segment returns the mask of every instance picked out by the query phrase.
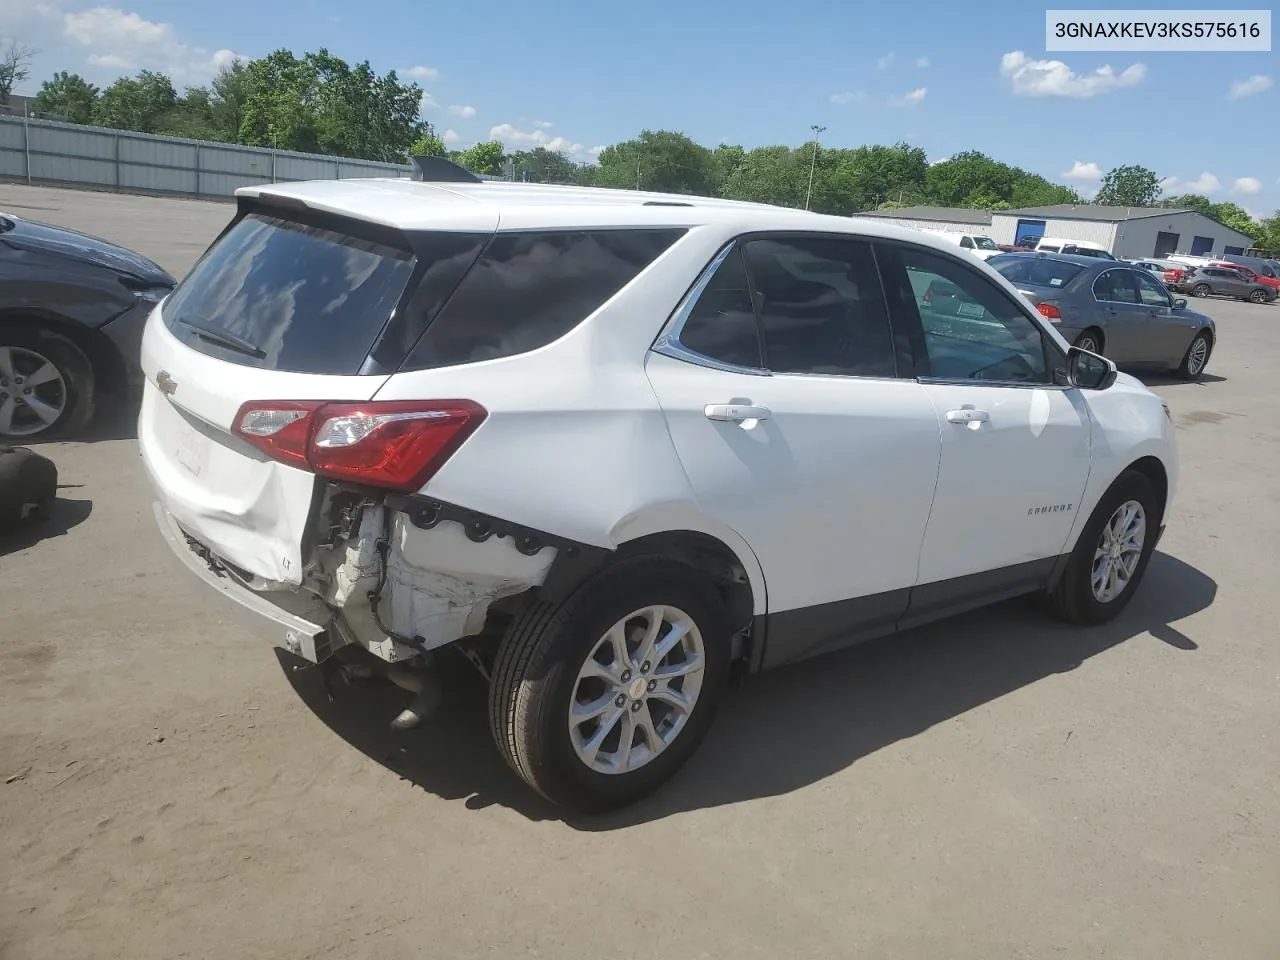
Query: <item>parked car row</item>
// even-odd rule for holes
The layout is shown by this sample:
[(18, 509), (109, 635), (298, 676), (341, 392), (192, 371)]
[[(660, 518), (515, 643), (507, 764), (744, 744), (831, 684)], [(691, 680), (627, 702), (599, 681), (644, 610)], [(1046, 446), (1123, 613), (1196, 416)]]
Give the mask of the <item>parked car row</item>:
[(1173, 284), (1175, 290), (1200, 298), (1212, 296), (1230, 297), (1256, 303), (1269, 303), (1275, 300), (1280, 292), (1280, 280), (1262, 276), (1246, 267), (1226, 262), (1216, 262), (1208, 266), (1194, 267), (1189, 266), (1183, 276)]

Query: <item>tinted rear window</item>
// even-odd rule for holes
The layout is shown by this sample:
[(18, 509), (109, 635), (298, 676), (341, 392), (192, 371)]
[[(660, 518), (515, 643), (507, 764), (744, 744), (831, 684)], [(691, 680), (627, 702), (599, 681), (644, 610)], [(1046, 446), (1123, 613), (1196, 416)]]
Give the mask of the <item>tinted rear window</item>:
[(240, 220), (209, 251), (164, 305), (165, 324), (192, 348), (227, 361), (281, 371), (337, 375), (357, 375), (372, 346), (402, 296), (415, 264), (411, 250), (374, 239), (254, 212)]
[[(424, 369), (512, 356), (545, 346), (569, 332), (622, 289), (684, 233), (681, 229), (498, 233), (433, 321), (406, 361), (403, 370)], [(652, 318), (657, 333), (661, 318)]]
[(1082, 265), (1047, 258), (1017, 257), (1006, 258), (998, 257), (987, 262), (1012, 283), (1059, 288), (1064, 287), (1084, 269)]

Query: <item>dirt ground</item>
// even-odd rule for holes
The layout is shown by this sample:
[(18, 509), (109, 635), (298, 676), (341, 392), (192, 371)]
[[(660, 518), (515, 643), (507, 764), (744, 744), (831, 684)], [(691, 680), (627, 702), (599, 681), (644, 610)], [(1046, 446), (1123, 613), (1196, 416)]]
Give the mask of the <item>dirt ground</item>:
[[(127, 417), (88, 442), (45, 444), (65, 484), (53, 520), (0, 550), (0, 958), (562, 958), (881, 957), (959, 960), (1087, 958), (1274, 960), (1280, 953), (1280, 605), (1275, 576), (1280, 527), (1280, 306), (1208, 301), (1222, 340), (1200, 384), (1152, 381), (1178, 422), (1184, 470), (1178, 501), (1140, 594), (1118, 622), (1092, 631), (1060, 627), (1019, 601), (763, 676), (733, 694), (700, 754), (662, 794), (611, 818), (567, 823), (533, 800), (504, 768), (489, 741), (480, 678), (458, 665), (437, 718), (409, 735), (386, 729), (405, 696), (382, 688), (352, 690), (330, 705), (313, 671), (295, 670), (183, 572), (161, 544)], [(0, 211), (78, 227), (138, 248), (181, 275), (231, 214), (230, 206), (0, 185)]]

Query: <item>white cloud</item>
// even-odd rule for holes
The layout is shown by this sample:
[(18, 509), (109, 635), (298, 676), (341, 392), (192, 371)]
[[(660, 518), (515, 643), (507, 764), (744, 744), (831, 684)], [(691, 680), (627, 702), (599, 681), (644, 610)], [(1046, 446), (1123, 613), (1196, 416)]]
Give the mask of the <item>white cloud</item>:
[(1228, 99), (1235, 100), (1244, 98), (1264, 92), (1273, 86), (1273, 81), (1270, 76), (1258, 74), (1250, 77), (1246, 80), (1233, 83), (1227, 95)]
[(423, 91), (420, 98), (420, 113), (423, 114), (438, 107), (438, 105), (430, 92)]
[(1064, 179), (1085, 182), (1093, 182), (1100, 181), (1104, 174), (1097, 162), (1084, 162), (1076, 160), (1068, 171), (1061, 174)]
[(894, 61), (896, 54), (891, 52), (879, 58), (876, 62), (877, 69), (884, 70), (888, 68)]
[(446, 145), (454, 146), (460, 144), (463, 138), (453, 129), (446, 129), (441, 138)]
[(916, 59), (915, 64), (916, 68), (925, 69), (931, 66), (930, 58), (923, 56)]
[(830, 97), (830, 102), (834, 104), (843, 105), (857, 102), (859, 103), (867, 101), (867, 94), (863, 91), (848, 91), (835, 94)]
[(1232, 191), (1239, 194), (1253, 195), (1261, 192), (1263, 185), (1259, 178), (1251, 177), (1240, 177), (1235, 180), (1233, 184)]
[(895, 107), (912, 107), (917, 105), (925, 99), (927, 95), (927, 88), (921, 87), (907, 93), (899, 97), (894, 97), (889, 100), (889, 105)]
[(534, 126), (540, 129), (547, 129), (554, 126), (553, 122), (545, 120), (538, 120), (534, 119)]
[(229, 49), (220, 49), (214, 52), (181, 41), (173, 24), (148, 20), (136, 13), (103, 6), (63, 13), (58, 3), (41, 0), (30, 8), (48, 23), (57, 25), (63, 39), (86, 49), (86, 62), (93, 66), (115, 71), (154, 69), (167, 73), (178, 85), (208, 81), (215, 72), (245, 57)]
[(501, 141), (507, 148), (524, 148), (543, 147), (548, 150), (560, 152), (576, 157), (587, 153), (583, 145), (560, 136), (551, 137), (542, 129), (527, 131), (519, 130), (509, 123), (492, 126), (489, 132), (489, 140)]
[(1161, 187), (1164, 193), (1171, 196), (1190, 193), (1208, 196), (1220, 191), (1222, 184), (1218, 177), (1211, 173), (1206, 171), (1193, 180), (1183, 180), (1175, 176), (1166, 177), (1161, 182)]
[(473, 106), (467, 105), (452, 105), (447, 108), (449, 114), (467, 119), (474, 117), (477, 112)]
[(402, 73), (409, 78), (416, 80), (434, 80), (439, 78), (439, 71), (437, 68), (419, 65), (406, 68)]
[(1146, 77), (1146, 67), (1142, 64), (1133, 64), (1118, 74), (1107, 64), (1090, 73), (1075, 73), (1064, 62), (1056, 60), (1031, 60), (1021, 51), (1014, 51), (1002, 55), (1000, 73), (1010, 80), (1015, 96), (1088, 98), (1140, 83)]
[(951, 158), (948, 156), (944, 156), (931, 161), (930, 162), (930, 166), (935, 165), (946, 162)]
[(592, 158), (597, 158), (608, 147), (605, 145), (597, 145), (590, 148), (585, 152)]

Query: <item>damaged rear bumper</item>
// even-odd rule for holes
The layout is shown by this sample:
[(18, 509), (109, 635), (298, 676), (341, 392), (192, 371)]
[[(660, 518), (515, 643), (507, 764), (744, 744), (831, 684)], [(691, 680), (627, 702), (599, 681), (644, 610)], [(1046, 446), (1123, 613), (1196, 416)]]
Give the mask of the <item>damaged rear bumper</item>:
[(162, 537), (184, 567), (208, 587), (222, 595), (248, 624), (274, 637), (274, 644), (313, 663), (320, 663), (329, 657), (335, 645), (331, 635), (332, 618), (320, 610), (311, 618), (301, 616), (284, 608), (271, 600), (269, 596), (250, 589), (225, 572), (218, 572), (193, 549), (188, 537), (171, 514), (158, 501), (154, 506), (155, 517)]

